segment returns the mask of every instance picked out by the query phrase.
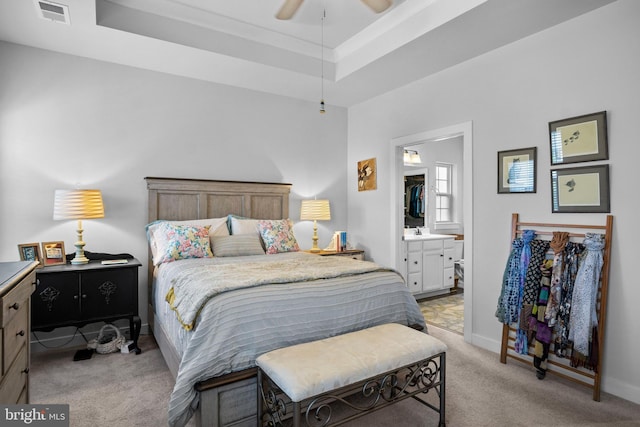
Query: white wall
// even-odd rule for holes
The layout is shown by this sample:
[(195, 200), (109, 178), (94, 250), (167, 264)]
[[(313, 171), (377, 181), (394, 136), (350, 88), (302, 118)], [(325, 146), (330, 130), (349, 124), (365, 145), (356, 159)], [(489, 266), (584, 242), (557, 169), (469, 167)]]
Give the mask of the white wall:
[[(637, 134), (637, 121), (640, 116), (640, 54), (640, 28), (637, 24), (640, 3), (633, 0), (620, 0), (598, 10), (349, 109), (348, 179), (355, 183), (355, 164), (359, 160), (376, 156), (378, 164), (378, 187), (376, 191), (358, 192), (354, 184), (349, 186), (348, 230), (377, 262), (391, 266), (390, 235), (390, 141), (394, 138), (473, 121), (473, 218), (465, 218), (465, 223), (473, 222), (473, 248), (464, 248), (473, 251), (472, 342), (495, 351), (499, 349), (501, 326), (494, 315), (502, 277), (510, 247), (510, 220), (512, 212), (519, 212), (524, 220), (547, 222), (604, 224), (605, 214), (552, 214), (550, 204), (550, 161), (547, 122), (573, 116), (607, 110), (610, 161), (603, 162), (611, 165), (611, 211), (614, 216), (614, 225), (603, 377), (603, 390), (640, 403), (640, 375), (634, 355), (640, 354), (640, 341), (636, 339), (637, 308), (640, 296), (634, 263), (638, 239), (637, 212), (639, 206), (635, 188), (640, 150)], [(537, 194), (497, 195), (497, 151), (538, 146), (538, 170)]]
[[(0, 236), (0, 261), (19, 260), (17, 245), (21, 243), (64, 240), (67, 254), (74, 251), (76, 221), (53, 222), (53, 191), (58, 188), (93, 187), (103, 190), (106, 218), (84, 222), (86, 249), (94, 252), (131, 253), (146, 265), (140, 269), (140, 314), (146, 324), (147, 247), (144, 230), (147, 218), (146, 176), (293, 183), (289, 214), (296, 223), (299, 219), (300, 199), (316, 196), (329, 199), (332, 204), (332, 221), (318, 223), (320, 246), (327, 245), (334, 229), (346, 229), (346, 149), (347, 111), (328, 105), (326, 114), (320, 115), (317, 104), (183, 78), (0, 42)], [(296, 224), (295, 232), (303, 249), (311, 248), (312, 222)]]

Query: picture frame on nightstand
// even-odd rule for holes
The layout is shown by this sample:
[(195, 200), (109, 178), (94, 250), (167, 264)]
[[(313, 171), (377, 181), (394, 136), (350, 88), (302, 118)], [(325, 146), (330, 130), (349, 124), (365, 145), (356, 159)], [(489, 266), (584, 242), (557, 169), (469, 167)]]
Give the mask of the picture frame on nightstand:
[(36, 242), (37, 243), (31, 243), (19, 244), (18, 247), (21, 261), (35, 261), (39, 263), (39, 266), (43, 266), (43, 260), (40, 249), (40, 245)]
[(50, 266), (55, 265), (66, 264), (66, 257), (64, 245), (64, 241), (53, 241), (51, 242), (42, 242), (42, 253), (44, 264), (44, 266)]

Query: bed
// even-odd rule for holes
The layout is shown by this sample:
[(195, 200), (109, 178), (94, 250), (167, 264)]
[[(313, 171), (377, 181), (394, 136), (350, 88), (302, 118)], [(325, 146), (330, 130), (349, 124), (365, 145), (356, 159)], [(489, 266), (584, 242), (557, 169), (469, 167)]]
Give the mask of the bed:
[[(274, 248), (265, 231), (265, 224), (288, 224), (290, 184), (155, 178), (146, 178), (149, 198), (149, 224), (201, 224), (216, 223), (207, 228), (214, 256), (183, 259), (174, 262), (158, 263), (158, 248), (152, 243), (149, 258), (149, 325), (176, 383), (170, 399), (168, 414), (170, 426), (184, 426), (193, 416), (198, 426), (255, 426), (256, 394), (255, 358), (263, 353), (277, 348), (328, 337), (385, 323), (401, 323), (427, 330), (420, 309), (397, 272), (376, 265), (343, 257), (322, 257), (295, 250), (266, 254), (254, 250), (249, 235), (256, 230), (256, 219), (260, 219), (261, 243), (267, 242), (267, 252)], [(233, 237), (222, 237), (228, 229), (218, 228), (223, 218), (226, 224), (232, 220)], [(241, 250), (236, 253), (238, 239), (244, 242)]]

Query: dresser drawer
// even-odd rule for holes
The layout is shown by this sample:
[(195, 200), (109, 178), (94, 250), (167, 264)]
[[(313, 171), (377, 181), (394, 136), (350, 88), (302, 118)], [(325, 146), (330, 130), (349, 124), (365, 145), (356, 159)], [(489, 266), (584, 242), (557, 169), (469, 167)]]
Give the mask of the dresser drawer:
[(421, 252), (415, 253), (412, 252), (408, 254), (407, 259), (407, 263), (408, 273), (412, 273), (421, 272), (422, 270), (422, 254)]
[(5, 370), (12, 362), (20, 349), (27, 344), (29, 337), (28, 323), (29, 319), (28, 300), (21, 305), (16, 314), (12, 319), (2, 330), (4, 347), (3, 362), (3, 366)]
[(445, 269), (448, 268), (453, 268), (454, 266), (454, 261), (455, 251), (452, 247), (451, 249), (445, 249), (444, 252), (444, 257), (443, 264)]
[(22, 398), (25, 402), (27, 394), (26, 392), (28, 369), (27, 345), (20, 347), (17, 357), (9, 367), (0, 384), (0, 403), (13, 404), (20, 402)]
[(408, 274), (407, 283), (407, 288), (408, 286), (410, 292), (414, 293), (418, 293), (422, 291), (422, 274), (423, 273), (420, 272), (416, 273), (412, 273)]
[(445, 269), (444, 270), (444, 275), (443, 279), (445, 288), (450, 288), (454, 286), (455, 279), (454, 268), (447, 268)]
[(5, 295), (2, 298), (2, 316), (0, 324), (1, 327), (5, 327), (18, 313), (22, 309), (28, 307), (28, 303), (31, 294), (35, 288), (35, 272), (33, 271)]

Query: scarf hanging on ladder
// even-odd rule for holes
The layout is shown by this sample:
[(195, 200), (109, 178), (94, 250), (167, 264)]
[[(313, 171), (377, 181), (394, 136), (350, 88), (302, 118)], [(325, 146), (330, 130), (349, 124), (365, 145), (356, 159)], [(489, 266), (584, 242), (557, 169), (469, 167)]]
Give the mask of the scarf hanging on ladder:
[(512, 247), (503, 276), (503, 280), (501, 293), (499, 297), (495, 315), (501, 323), (505, 324), (518, 323), (520, 310), (527, 267), (531, 256), (530, 242), (535, 238), (535, 231), (531, 230), (524, 230), (521, 238), (515, 238), (512, 243)]
[(596, 305), (600, 276), (603, 264), (603, 251), (605, 243), (604, 235), (592, 233), (586, 233), (584, 241), (585, 253), (579, 267), (574, 286), (569, 325), (569, 338), (574, 344), (574, 353), (578, 352), (585, 356), (593, 356), (597, 359), (598, 355), (589, 355), (590, 343), (593, 337), (592, 332), (598, 324)]

